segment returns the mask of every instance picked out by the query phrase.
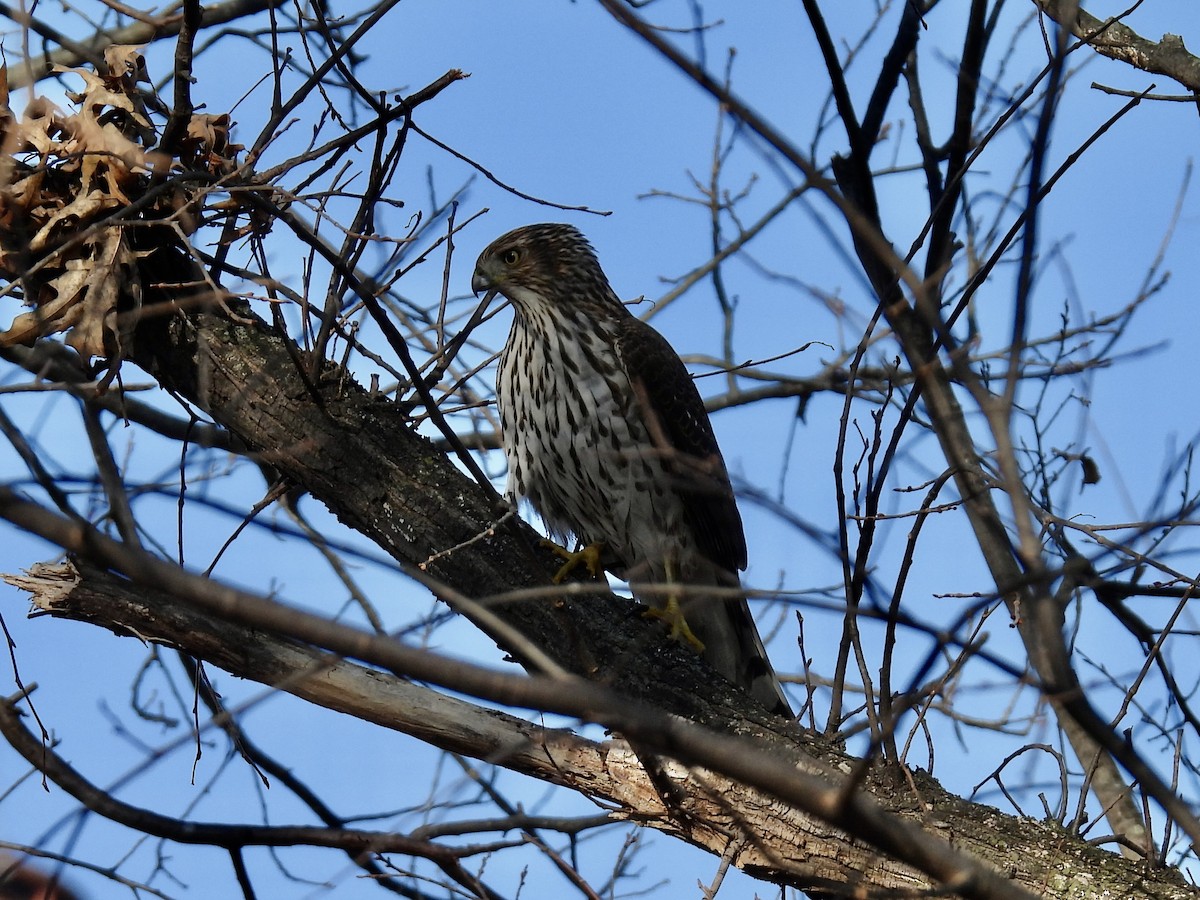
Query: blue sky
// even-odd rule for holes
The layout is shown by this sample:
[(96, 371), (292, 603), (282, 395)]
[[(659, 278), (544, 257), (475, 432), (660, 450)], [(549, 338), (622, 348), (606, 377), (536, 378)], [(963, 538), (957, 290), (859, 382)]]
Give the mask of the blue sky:
[[(477, 176), (462, 200), (459, 218), (490, 209), (458, 237), (450, 291), (466, 305), (474, 256), (499, 233), (532, 221), (570, 221), (588, 233), (618, 294), (653, 299), (708, 256), (707, 209), (648, 193), (695, 194), (691, 178), (708, 179), (717, 115), (713, 101), (590, 2), (489, 3), (482, 0), (405, 0), (359, 48), (369, 56), (359, 75), (370, 87), (406, 93), (457, 67), (472, 75), (418, 111), (417, 124), (528, 195), (613, 212), (606, 217), (549, 209), (518, 198)], [(1143, 103), (1114, 127), (1055, 188), (1042, 216), (1043, 247), (1060, 246), (1062, 261), (1045, 266), (1035, 298), (1032, 335), (1054, 330), (1065, 307), (1076, 322), (1106, 315), (1131, 302), (1162, 242), (1196, 144), (1196, 111), (1182, 104)], [(1065, 480), (1058, 497), (1064, 511), (1094, 522), (1135, 521), (1163, 480), (1163, 463), (1196, 437), (1200, 404), (1193, 389), (1197, 214), (1194, 189), (1187, 194), (1164, 264), (1171, 281), (1135, 318), (1120, 348), (1154, 350), (1075, 382), (1054, 438), (1090, 450), (1101, 466), (1103, 481), (1081, 492), (1077, 474)], [(829, 203), (813, 194), (770, 227), (748, 248), (758, 263), (845, 301), (850, 313), (839, 320), (806, 291), (735, 259), (724, 273), (739, 304), (735, 357), (761, 359), (817, 342), (773, 369), (807, 376), (855, 341), (871, 306), (858, 273), (844, 263), (845, 229), (832, 225), (833, 242), (814, 222), (814, 215), (833, 220)], [(127, 691), (147, 650), (81, 625), (24, 619), (21, 595), (3, 587), (0, 602), (25, 679), (38, 681), (37, 703), (68, 756), (100, 785), (126, 772), (140, 756), (116, 730), (106, 706), (146, 745), (166, 745), (179, 734), (130, 716)], [(250, 732), (338, 800), (339, 812), (394, 810), (421, 800), (458, 795), (463, 775), (411, 741), (284, 698), (268, 698), (245, 715)], [(708, 68), (720, 72), (735, 45), (734, 90), (806, 149), (824, 108), (827, 82), (799, 4), (713, 3), (704, 7)], [(775, 494), (786, 466), (785, 502), (824, 530), (837, 524), (832, 467), (841, 397), (815, 397), (793, 437), (795, 405), (786, 400), (721, 413), (713, 419), (732, 473), (751, 487)], [(193, 749), (185, 743), (121, 794), (171, 814), (207, 819), (257, 816), (255, 778), (236, 759), (222, 772), (224, 745), (219, 739), (206, 752), (189, 787)], [(231, 548), (216, 575), (325, 611), (344, 593), (315, 556), (266, 536), (251, 536)], [(942, 622), (968, 602), (942, 596), (988, 587), (961, 516), (947, 513), (929, 521), (922, 560), (905, 597), (917, 617)], [(832, 558), (764, 511), (743, 502), (752, 560), (746, 582), (758, 587), (809, 590), (841, 582)], [(1093, 80), (1125, 89), (1176, 93), (1175, 85), (1081, 51), (1055, 127), (1050, 164), (1056, 166), (1125, 102), (1087, 87)], [(60, 466), (87, 474), (90, 460), (71, 401), (8, 394), (4, 410), (34, 431)], [(413, 135), (395, 186), (408, 205), (381, 224), (398, 232), (426, 199), (426, 166), (441, 199), (468, 181), (470, 169)], [(1015, 745), (1051, 737), (1036, 721), (1029, 736), (979, 740), (961, 748), (949, 724), (935, 720), (939, 776), (955, 790), (968, 790)], [(654, 320), (682, 354), (718, 354), (721, 318), (710, 284), (701, 284)], [(944, 128), (961, 24), (951, 3), (929, 16), (922, 73), (935, 130)], [(232, 106), (266, 64), (256, 51), (232, 43), (198, 61), (196, 95), (214, 113)], [(746, 140), (732, 152), (723, 183), (733, 194), (752, 186), (740, 213), (748, 223), (772, 205), (799, 174), (772, 164)], [(709, 880), (717, 862), (660, 836), (644, 835), (653, 842), (640, 888), (670, 879), (653, 897), (693, 896), (695, 879)], [(920, 174), (902, 171), (881, 181), (880, 200), (889, 237), (905, 250), (929, 211)], [(68, 806), (29, 779), (7, 799), (0, 839), (32, 841)], [(428, 595), (385, 567), (363, 565), (355, 574), (392, 622), (403, 623), (431, 607)], [(233, 886), (222, 854), (171, 847), (172, 867), (191, 887), (162, 886), (183, 896), (226, 896)], [(981, 210), (1012, 181), (1033, 126), (1031, 119), (1005, 133), (977, 165)], [(1007, 344), (1012, 268), (1002, 266), (975, 301), (984, 349)], [(116, 428), (110, 438), (140, 477), (170, 480), (177, 458), (164, 442)], [(1148, 38), (1172, 30), (1200, 47), (1196, 9), (1162, 1), (1145, 3), (1129, 23)], [(186, 514), (188, 559), (203, 566), (237, 522), (193, 505)], [(338, 897), (375, 894), (330, 854), (284, 853), (304, 877), (334, 880)], [(1138, 665), (1141, 657), (1089, 615), (1080, 648), (1117, 669)], [(499, 782), (531, 810), (589, 811), (587, 802), (502, 774)], [(114, 862), (134, 844), (132, 836), (92, 821), (83, 831), (77, 855)], [(817, 670), (828, 674), (839, 632), (837, 617), (806, 611), (808, 649)], [(915, 158), (901, 91), (877, 164), (909, 165)], [(459, 621), (437, 631), (433, 642), (449, 652), (495, 661), (496, 651)], [(896, 468), (895, 487), (919, 483), (944, 464), (927, 438)], [(46, 546), (6, 530), (0, 568), (11, 572), (51, 555)], [(1035, 26), (1017, 43), (1006, 84), (1027, 81), (1044, 63)], [(404, 296), (430, 303), (442, 288), (440, 255), (400, 281)], [(263, 488), (254, 470), (194, 491), (249, 505)], [(499, 854), (487, 868), (498, 889), (514, 894), (521, 865), (537, 865), (531, 854)], [(269, 90), (254, 89), (234, 114), (242, 141), (257, 134)], [(850, 80), (857, 102), (865, 101), (883, 39), (869, 41)], [(260, 860), (265, 896), (316, 897), (323, 889), (286, 881)], [(137, 507), (174, 542), (174, 497), (168, 492)], [(588, 876), (601, 881), (621, 838), (607, 835), (588, 847)], [(301, 251), (282, 239), (272, 246), (274, 273), (300, 279)], [(909, 524), (890, 524), (878, 576), (888, 584)], [(989, 650), (1020, 657), (1003, 611), (989, 625)], [(983, 669), (974, 688), (992, 709), (1009, 688), (998, 672)], [(687, 4), (663, 1), (647, 10), (656, 21), (678, 27), (692, 23)], [(791, 616), (772, 651), (781, 670), (796, 668)], [(828, 3), (834, 33), (857, 33), (860, 10)], [(268, 793), (273, 823), (303, 815), (278, 788)], [(262, 690), (215, 673), (231, 701), (259, 696)], [(294, 152), (309, 135), (304, 120), (263, 165)], [(844, 146), (835, 122), (817, 146), (818, 164)], [(95, 898), (127, 894), (96, 878), (74, 879)], [(414, 810), (387, 816), (378, 827), (411, 828), (424, 813)], [(751, 897), (755, 883), (733, 875), (721, 896)], [(149, 51), (153, 76), (170, 69), (166, 44)], [(1011, 27), (1032, 13), (1032, 4), (1009, 2), (1005, 15)], [(929, 645), (911, 637), (900, 650), (904, 662), (921, 658)], [(148, 878), (152, 848), (143, 847), (128, 872)], [(0, 749), (1, 790), (21, 765)], [(508, 326), (504, 315), (482, 333), (496, 347)], [(910, 509), (918, 494), (895, 494), (884, 509)], [(0, 471), (22, 476), (10, 452), (1, 449)], [(320, 506), (309, 499), (304, 512), (333, 529)], [(1174, 563), (1194, 570), (1195, 552), (1185, 552)], [(865, 403), (854, 412), (865, 431), (871, 423)], [(1113, 3), (1089, 7), (1096, 16), (1119, 11)], [(711, 377), (700, 388), (715, 394), (725, 380)], [(165, 696), (168, 683), (152, 676), (148, 686)]]

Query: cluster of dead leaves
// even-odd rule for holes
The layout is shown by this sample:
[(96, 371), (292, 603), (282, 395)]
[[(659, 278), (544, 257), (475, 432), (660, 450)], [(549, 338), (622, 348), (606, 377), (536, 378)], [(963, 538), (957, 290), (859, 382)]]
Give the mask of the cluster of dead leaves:
[(196, 192), (169, 175), (183, 167), (221, 174), (233, 170), (238, 146), (230, 143), (228, 116), (193, 115), (173, 155), (155, 149), (159, 133), (148, 108), (160, 101), (138, 85), (149, 83), (138, 47), (112, 46), (105, 53), (107, 75), (76, 68), (56, 70), (80, 78), (83, 90), (68, 95), (74, 109), (65, 112), (43, 97), (32, 100), (18, 118), (10, 109), (6, 70), (0, 67), (0, 279), (9, 282), (2, 292), (21, 296), (31, 310), (17, 316), (0, 336), (0, 346), (27, 344), (47, 335), (66, 332), (66, 342), (84, 356), (108, 359), (111, 373), (126, 353), (142, 294), (130, 225), (158, 221), (185, 233), (194, 228)]

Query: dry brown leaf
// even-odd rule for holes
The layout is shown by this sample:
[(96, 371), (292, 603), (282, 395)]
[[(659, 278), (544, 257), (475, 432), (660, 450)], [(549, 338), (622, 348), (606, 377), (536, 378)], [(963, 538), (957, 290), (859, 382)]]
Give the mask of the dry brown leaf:
[(62, 133), (61, 121), (62, 117), (61, 112), (55, 104), (43, 97), (36, 97), (28, 104), (23, 114), (17, 135), (22, 143), (12, 152), (25, 152), (33, 150), (40, 154), (44, 159), (52, 154), (59, 145), (59, 138)]
[(243, 149), (242, 145), (229, 143), (231, 120), (229, 115), (194, 114), (190, 119), (181, 146), (180, 155), (182, 160), (217, 174), (231, 172), (236, 166), (236, 153)]
[[(6, 71), (0, 63), (0, 278), (20, 283), (26, 303), (35, 308), (17, 315), (6, 330), (0, 330), (0, 346), (27, 343), (57, 332), (83, 356), (108, 358), (111, 378), (128, 348), (142, 295), (136, 259), (124, 226), (103, 221), (145, 193), (154, 178), (180, 166), (223, 172), (233, 170), (240, 146), (231, 143), (229, 115), (193, 115), (179, 157), (155, 148), (157, 135), (147, 108), (158, 101), (138, 84), (150, 83), (141, 47), (115, 45), (105, 50), (105, 74), (58, 66), (54, 72), (75, 76), (81, 89), (68, 93), (72, 106), (65, 112), (44, 98), (34, 98), (17, 121), (7, 106)], [(197, 225), (206, 194), (192, 186), (181, 184), (159, 194), (138, 217), (148, 224), (153, 218), (171, 218), (174, 228), (191, 232)]]
[(65, 66), (54, 64), (51, 71), (60, 74), (74, 74), (84, 81), (84, 90), (80, 92), (67, 91), (67, 96), (81, 108), (81, 113), (91, 112), (94, 116), (100, 114), (104, 106), (124, 110), (130, 113), (135, 111), (133, 102), (130, 97), (121, 90), (110, 87), (109, 81), (103, 76), (82, 68)]
[(8, 184), (0, 185), (0, 229), (18, 227), (18, 222), (24, 219), (23, 214), (32, 207), (40, 206), (41, 190), (46, 170), (39, 168), (12, 181), (12, 166), (10, 160), (10, 166), (5, 172)]
[(130, 78), (133, 83), (151, 83), (148, 74), (142, 52), (143, 45), (111, 45), (104, 50), (105, 63), (109, 73), (110, 77)]
[(61, 272), (46, 279), (41, 289), (36, 308), (17, 317), (8, 330), (0, 333), (0, 346), (27, 344), (52, 333), (68, 332), (66, 342), (86, 357), (104, 357), (118, 362), (128, 344), (128, 328), (118, 329), (119, 304), (122, 297), (140, 297), (140, 285), (137, 281), (135, 265), (136, 257), (120, 227), (110, 225), (85, 242), (79, 255), (67, 259)]
[(28, 345), (44, 335), (64, 330), (70, 326), (62, 324), (60, 320), (69, 313), (87, 282), (87, 271), (83, 260), (70, 260), (66, 271), (52, 281), (43, 291), (46, 296), (42, 297), (34, 310), (17, 316), (8, 330), (0, 333), (0, 348), (22, 344)]
[[(144, 106), (132, 83), (119, 78), (106, 77), (80, 68), (69, 68), (57, 65), (52, 67), (54, 71), (74, 74), (83, 79), (85, 86), (83, 92), (68, 92), (67, 96), (80, 108), (71, 119), (80, 124), (91, 122), (110, 128), (127, 139), (134, 136), (144, 144), (152, 142), (155, 130), (144, 112)], [(140, 150), (141, 146), (131, 143)]]
[[(9, 165), (0, 184), (0, 265), (8, 279), (22, 279), (27, 301), (36, 308), (17, 316), (0, 336), (0, 346), (31, 342), (49, 334), (66, 332), (66, 342), (87, 357), (106, 357), (118, 366), (128, 339), (118, 329), (119, 304), (130, 305), (140, 295), (133, 255), (121, 226), (97, 224), (103, 217), (127, 205), (147, 173), (145, 149), (137, 142), (150, 128), (139, 97), (126, 93), (145, 71), (139, 55), (130, 47), (110, 53), (110, 64), (120, 69), (120, 77), (106, 79), (81, 69), (68, 70), (83, 81), (83, 90), (71, 95), (77, 110), (69, 115), (42, 98), (31, 101), (18, 125), (6, 121), (4, 147)], [(18, 154), (36, 153), (37, 161), (18, 165)], [(39, 263), (36, 272), (28, 274), (32, 262)]]
[(86, 195), (77, 197), (71, 202), (54, 213), (29, 242), (29, 250), (36, 254), (51, 248), (64, 232), (77, 231), (83, 224), (91, 221), (105, 212), (120, 208), (127, 202), (100, 190), (94, 190)]
[(123, 296), (138, 295), (134, 265), (135, 257), (121, 228), (112, 227), (105, 229), (104, 237), (95, 246), (95, 255), (91, 263), (85, 285), (85, 294), (77, 305), (73, 325), (66, 342), (85, 357), (104, 357), (115, 362), (120, 360), (127, 345), (118, 326), (119, 301)]
[(16, 129), (15, 124), (16, 120), (9, 105), (9, 94), (7, 76), (7, 63), (0, 63), (0, 129), (3, 133), (3, 138), (0, 142), (0, 152), (4, 153), (6, 157), (12, 152), (11, 148), (14, 144), (14, 133)]
[(187, 127), (187, 136), (191, 139), (215, 152), (220, 152), (227, 148), (230, 124), (230, 118), (228, 114), (215, 115), (203, 114), (196, 114), (191, 117)]
[(89, 116), (79, 116), (75, 122), (73, 139), (64, 143), (65, 150), (79, 155), (82, 184), (85, 188), (98, 189), (98, 176), (102, 177), (108, 193), (125, 204), (130, 202), (123, 188), (149, 171), (143, 149), (124, 135), (117, 127), (110, 123), (104, 124)]

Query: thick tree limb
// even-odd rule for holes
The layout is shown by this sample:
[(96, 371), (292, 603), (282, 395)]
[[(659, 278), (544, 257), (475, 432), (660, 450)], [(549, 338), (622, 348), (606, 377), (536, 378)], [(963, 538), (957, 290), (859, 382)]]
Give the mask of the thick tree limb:
[[(1171, 869), (1152, 873), (1074, 838), (1055, 825), (1011, 817), (954, 796), (919, 771), (906, 777), (890, 769), (872, 770), (852, 792), (840, 783), (856, 761), (810, 736), (793, 738), (758, 732), (740, 752), (784, 764), (790, 781), (820, 775), (822, 787), (805, 791), (806, 805), (788, 804), (714, 770), (664, 764), (673, 792), (670, 810), (630, 748), (623, 741), (591, 742), (565, 731), (540, 728), (518, 718), (451, 698), (387, 673), (357, 665), (304, 644), (210, 614), (169, 593), (137, 586), (86, 566), (38, 566), (27, 576), (7, 579), (33, 594), (36, 607), (51, 615), (83, 621), (180, 649), (234, 674), (274, 686), (322, 705), (410, 735), (442, 748), (489, 761), (612, 804), (614, 819), (627, 818), (720, 854), (742, 833), (754, 834), (738, 852), (736, 863), (759, 877), (819, 891), (855, 883), (889, 889), (927, 890), (929, 881), (823, 824), (811, 811), (831, 797), (871, 796), (892, 814), (990, 861), (1035, 895), (1086, 899), (1105, 893), (1133, 898), (1200, 897)], [(682, 755), (707, 754), (706, 743), (692, 744), (696, 729), (687, 727), (673, 736)], [(1001, 896), (978, 893), (964, 881), (959, 884), (964, 894)], [(664, 737), (673, 732), (665, 721), (658, 727)]]
[(1200, 92), (1200, 58), (1188, 52), (1180, 36), (1168, 34), (1157, 42), (1145, 38), (1120, 22), (1100, 19), (1090, 14), (1077, 3), (1064, 0), (1033, 0), (1036, 6), (1062, 27), (1104, 56), (1121, 61), (1149, 73), (1167, 76), (1193, 91)]
[[(23, 87), (47, 77), (55, 65), (74, 67), (89, 63), (104, 71), (104, 50), (113, 45), (142, 45), (178, 34), (183, 24), (183, 13), (177, 12), (155, 21), (137, 21), (121, 28), (110, 31), (101, 31), (81, 41), (59, 40), (60, 48), (11, 68), (8, 72), (9, 88)], [(282, 0), (226, 0), (226, 2), (206, 5), (203, 10), (201, 27), (205, 28), (243, 18), (282, 5)], [(0, 13), (18, 24), (36, 29), (32, 17), (21, 9), (0, 2)]]

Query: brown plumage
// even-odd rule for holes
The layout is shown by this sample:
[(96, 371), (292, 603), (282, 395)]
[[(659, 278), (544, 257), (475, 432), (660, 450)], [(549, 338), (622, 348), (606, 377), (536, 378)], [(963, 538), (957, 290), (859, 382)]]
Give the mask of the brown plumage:
[(496, 383), (503, 443), (509, 464), (508, 492), (512, 498), (528, 498), (554, 536), (564, 541), (569, 535), (584, 544), (603, 543), (606, 566), (630, 582), (635, 594), (660, 607), (663, 593), (639, 595), (639, 584), (680, 585), (679, 597), (689, 627), (704, 645), (703, 656), (727, 678), (746, 689), (767, 708), (790, 715), (790, 709), (768, 660), (744, 598), (704, 596), (702, 588), (739, 586), (737, 571), (746, 568), (747, 556), (743, 527), (723, 460), (703, 402), (678, 354), (659, 333), (630, 313), (612, 290), (592, 249), (579, 230), (565, 224), (530, 225), (504, 234), (485, 249), (479, 258), (471, 285), (475, 291), (495, 290), (512, 301), (515, 321), (500, 359)]

